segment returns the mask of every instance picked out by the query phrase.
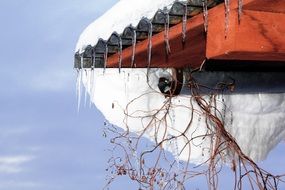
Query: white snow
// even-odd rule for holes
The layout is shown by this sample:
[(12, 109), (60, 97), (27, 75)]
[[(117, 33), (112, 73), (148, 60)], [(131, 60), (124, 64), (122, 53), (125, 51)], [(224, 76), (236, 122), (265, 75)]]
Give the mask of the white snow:
[[(171, 70), (165, 69), (151, 69), (149, 72), (149, 85), (146, 78), (147, 69), (122, 69), (120, 74), (118, 69), (106, 69), (105, 73), (100, 69), (95, 69), (92, 77), (92, 70), (82, 71), (82, 77), (83, 83), (96, 107), (100, 110), (109, 122), (124, 129), (129, 128), (131, 132), (140, 134), (151, 121), (152, 117), (146, 117), (153, 114), (158, 110), (161, 109), (167, 100), (159, 91), (157, 85), (159, 77), (171, 76)], [(285, 120), (285, 94), (257, 94), (248, 94), (222, 95), (226, 106), (226, 128), (235, 138), (245, 154), (249, 156), (256, 161), (265, 159), (267, 155), (285, 136), (285, 126), (283, 121)], [(165, 122), (152, 124), (144, 136), (154, 141), (156, 134), (158, 141), (166, 137), (177, 135), (183, 132), (187, 126), (191, 115), (189, 95), (180, 95), (173, 98), (167, 119), (167, 129)], [(209, 148), (211, 138), (200, 138), (194, 139), (191, 145), (190, 157), (192, 163), (200, 163), (205, 161), (208, 157), (210, 153)], [(188, 138), (206, 134), (206, 127), (204, 121), (205, 117), (199, 114), (199, 108), (194, 103), (193, 107), (197, 110), (194, 114), (194, 119), (190, 128), (187, 132)], [(179, 151), (184, 147), (186, 140), (181, 137), (175, 141)], [(188, 146), (178, 158), (182, 160), (187, 160), (190, 148)], [(175, 154), (177, 154), (177, 148), (170, 144), (164, 144), (165, 148)], [(221, 111), (225, 109), (220, 95), (217, 106)], [(159, 119), (163, 117), (166, 112), (162, 110), (156, 117)], [(90, 86), (91, 81), (94, 85), (94, 89)]]
[[(166, 111), (163, 105), (167, 100), (158, 90), (157, 85), (159, 76), (171, 76), (171, 71), (166, 69), (150, 69), (148, 84), (146, 75), (147, 69), (122, 69), (120, 73), (117, 69), (106, 69), (105, 73), (100, 69), (85, 69), (80, 71), (77, 87), (79, 97), (83, 96), (80, 94), (81, 84), (81, 80), (96, 107), (100, 110), (109, 122), (124, 129), (128, 128), (133, 132), (140, 134), (151, 120), (148, 116), (154, 114), (157, 110), (162, 109), (156, 116), (158, 120), (163, 117)], [(218, 107), (222, 110), (226, 110), (226, 128), (233, 135), (244, 152), (254, 160), (260, 160), (265, 159), (267, 155), (281, 140), (285, 139), (285, 93), (270, 94), (246, 94), (224, 95), (225, 108), (222, 102), (222, 96), (218, 97)], [(121, 0), (106, 13), (87, 27), (81, 35), (76, 46), (76, 50), (82, 52), (87, 45), (95, 45), (99, 38), (107, 39), (114, 31), (121, 33), (125, 27), (131, 24), (135, 26), (142, 17), (146, 17), (151, 18), (159, 8), (170, 5), (175, 0)], [(160, 123), (152, 123), (152, 127), (146, 130), (145, 136), (154, 141), (156, 135), (160, 139), (165, 138), (164, 133), (168, 136), (176, 135), (184, 131), (188, 124), (191, 113), (190, 106), (189, 95), (180, 95), (172, 99), (172, 103), (166, 118), (168, 128), (165, 122)], [(210, 154), (209, 147), (211, 138), (197, 138), (191, 142), (191, 147), (187, 147), (179, 157), (182, 160), (187, 160), (190, 152), (191, 163), (200, 163), (206, 160)], [(190, 128), (187, 132), (188, 138), (205, 134), (206, 130), (204, 119), (205, 117), (199, 113), (198, 105), (192, 105), (198, 109), (194, 114), (194, 119)], [(164, 144), (164, 147), (175, 155), (180, 150), (185, 146), (185, 140), (181, 137), (175, 141), (175, 146), (172, 144)]]

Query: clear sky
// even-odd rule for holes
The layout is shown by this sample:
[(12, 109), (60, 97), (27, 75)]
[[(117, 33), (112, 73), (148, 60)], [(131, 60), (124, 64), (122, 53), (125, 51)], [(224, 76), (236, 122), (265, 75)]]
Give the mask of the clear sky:
[[(105, 183), (106, 168), (109, 155), (106, 150), (110, 147), (108, 139), (102, 137), (103, 116), (94, 108), (84, 108), (77, 114), (75, 87), (76, 73), (73, 69), (73, 55), (77, 39), (85, 27), (114, 4), (118, 0), (88, 0), (84, 1), (76, 0), (0, 0), (0, 7), (0, 52), (1, 58), (0, 81), (1, 85), (0, 100), (0, 190), (88, 190), (101, 189)], [(262, 163), (267, 169), (280, 173), (285, 171), (284, 142), (272, 152), (267, 160)], [(132, 189), (136, 187), (125, 179), (117, 181), (111, 189)]]

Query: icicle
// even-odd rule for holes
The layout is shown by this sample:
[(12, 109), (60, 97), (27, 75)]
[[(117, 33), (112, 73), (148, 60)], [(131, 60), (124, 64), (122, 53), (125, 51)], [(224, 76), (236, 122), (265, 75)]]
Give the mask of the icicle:
[(84, 69), (86, 81), (86, 85), (84, 89), (85, 89), (84, 98), (84, 107), (86, 107), (87, 103), (87, 98), (89, 86), (89, 79), (87, 69)]
[(204, 29), (207, 34), (208, 24), (208, 4), (207, 0), (203, 0), (202, 2), (203, 6), (203, 10), (204, 22)]
[(93, 50), (92, 59), (92, 64), (91, 68), (93, 71), (96, 65), (96, 54), (95, 50)]
[(94, 71), (96, 63), (96, 53), (94, 49), (93, 55), (93, 59), (92, 62), (93, 60), (92, 64), (91, 69), (90, 86), (91, 87), (90, 89), (90, 95), (89, 102), (89, 106), (91, 109), (92, 102), (92, 98), (94, 90), (94, 75), (95, 77), (94, 72), (96, 71)]
[(77, 70), (77, 80), (76, 87), (77, 103), (77, 110), (79, 113), (81, 101), (81, 92), (82, 88), (81, 90), (82, 86), (81, 88), (82, 80), (82, 73), (84, 65), (84, 61), (83, 52), (80, 56), (80, 69)]
[(238, 21), (240, 24), (242, 14), (243, 4), (243, 0), (238, 0)]
[(150, 68), (151, 61), (152, 51), (152, 29), (153, 31), (152, 26), (152, 24), (149, 20), (149, 24), (148, 39), (148, 68)]
[(165, 25), (164, 36), (166, 48), (166, 53), (168, 56), (171, 52), (169, 41), (169, 28), (170, 22), (169, 13), (167, 12), (168, 13), (164, 13), (166, 14)]
[(103, 72), (104, 74), (107, 67), (108, 55), (108, 45), (106, 42), (105, 47), (104, 60), (104, 67)]
[(229, 26), (229, 21), (230, 7), (230, 0), (226, 0), (224, 1), (225, 9), (225, 38), (227, 37)]
[(91, 108), (92, 104), (92, 98), (94, 91), (94, 69), (92, 69), (91, 72), (90, 80), (90, 84), (91, 88), (90, 88), (89, 103), (89, 108)]
[(118, 52), (119, 50), (118, 54), (119, 52), (119, 74), (121, 72), (122, 62), (122, 41), (121, 37), (119, 37), (118, 48), (119, 48)]
[[(94, 72), (95, 64), (95, 63), (94, 59), (95, 61), (94, 55), (95, 53), (92, 53), (91, 60), (92, 64), (91, 65), (90, 72), (88, 73), (87, 69), (85, 69), (87, 81), (87, 87), (85, 89), (85, 108), (87, 104), (87, 92), (89, 92), (89, 107), (91, 107), (91, 90), (93, 85), (92, 82), (92, 73)], [(93, 52), (93, 50), (91, 51)]]
[(81, 56), (81, 63), (80, 61), (81, 65), (81, 69), (83, 69), (84, 65), (84, 58), (82, 53)]
[(77, 72), (77, 78), (76, 87), (77, 103), (77, 110), (79, 113), (80, 108), (81, 96), (81, 87), (82, 73), (80, 69), (78, 69)]
[(151, 21), (148, 20), (149, 25), (148, 38), (148, 59), (147, 74), (147, 83), (149, 80), (149, 70), (151, 65), (152, 47), (152, 32), (153, 28), (152, 30), (152, 25)]
[(187, 2), (185, 3), (185, 7), (182, 23), (182, 41), (183, 45), (185, 45), (186, 39), (187, 22), (187, 15), (188, 13)]
[(131, 65), (132, 69), (134, 67), (136, 67), (135, 60), (136, 45), (136, 37), (137, 39), (136, 35), (136, 31), (134, 29), (133, 31), (132, 46), (132, 54)]
[(89, 84), (88, 79), (87, 69), (82, 70), (83, 74), (82, 72), (82, 78), (84, 73), (85, 75), (86, 83), (85, 84), (86, 86), (83, 85), (84, 93), (84, 107), (86, 107), (87, 103), (87, 98), (88, 92), (87, 94), (88, 90), (88, 85), (89, 87), (88, 82)]

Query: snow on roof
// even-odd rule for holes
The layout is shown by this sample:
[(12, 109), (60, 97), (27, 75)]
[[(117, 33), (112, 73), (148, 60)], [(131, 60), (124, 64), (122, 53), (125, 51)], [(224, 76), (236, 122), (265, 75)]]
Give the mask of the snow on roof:
[[(75, 52), (83, 53), (83, 52), (88, 45), (95, 46), (99, 40), (99, 39), (108, 40), (114, 31), (115, 32), (121, 35), (129, 26), (138, 27), (139, 23), (145, 18), (151, 21), (153, 25), (158, 25), (158, 31), (152, 31), (156, 32), (164, 30), (163, 26), (165, 18), (160, 14), (162, 12), (163, 14), (168, 13), (170, 16), (170, 24), (176, 24), (182, 21), (183, 14), (187, 13), (187, 17), (191, 17), (197, 15), (203, 11), (204, 0), (189, 0), (185, 1), (177, 0), (121, 0), (116, 4), (108, 11), (103, 15), (88, 26), (83, 32), (80, 36), (76, 46)], [(216, 5), (222, 2), (221, 0), (208, 0), (207, 3), (208, 8), (211, 8)]]
[(143, 17), (152, 18), (157, 10), (171, 5), (175, 0), (121, 0), (116, 4), (108, 11), (98, 19), (96, 20), (87, 27), (80, 36), (76, 46), (76, 51), (83, 51), (88, 44), (93, 46), (98, 42), (99, 38), (107, 40), (111, 34), (115, 31), (121, 34), (125, 28), (129, 25), (136, 26)]

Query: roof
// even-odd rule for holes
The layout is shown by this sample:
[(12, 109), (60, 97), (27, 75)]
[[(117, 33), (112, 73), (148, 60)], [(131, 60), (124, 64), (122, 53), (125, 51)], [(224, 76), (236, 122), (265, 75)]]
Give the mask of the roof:
[[(136, 26), (129, 25), (124, 28), (123, 32), (119, 34), (115, 31), (109, 36), (107, 40), (100, 38), (95, 45), (87, 45), (82, 51), (77, 44), (77, 51), (75, 54), (75, 68), (86, 68), (97, 67), (101, 68), (104, 67), (105, 57), (107, 52), (108, 56), (115, 54), (122, 50), (134, 45), (134, 43), (138, 43), (147, 39), (151, 33), (151, 37), (154, 35), (164, 31), (166, 26), (171, 27), (183, 22), (183, 18), (189, 19), (203, 12), (203, 6), (205, 9), (205, 2), (207, 2), (207, 8), (209, 9), (213, 7), (222, 2), (222, 0), (188, 0), (186, 1), (176, 1), (170, 6), (166, 7), (162, 7), (156, 11), (152, 18), (142, 17)], [(82, 61), (83, 65), (80, 65)]]
[[(285, 27), (282, 23), (285, 19), (285, 11), (280, 9), (285, 3), (284, 1), (280, 0), (271, 1), (267, 0), (243, 0), (243, 5), (240, 0), (232, 1), (228, 4), (221, 4), (223, 0), (190, 0), (186, 1), (175, 1), (169, 6), (164, 6), (154, 12), (153, 10), (157, 7), (165, 4), (157, 3), (165, 1), (155, 1), (154, 7), (150, 7), (148, 12), (146, 5), (141, 9), (135, 9), (131, 15), (137, 15), (132, 18), (128, 13), (114, 22), (109, 19), (117, 16), (111, 14), (115, 11), (106, 12), (108, 17), (100, 20), (92, 25), (94, 30), (100, 30), (100, 26), (105, 27), (106, 24), (106, 30), (101, 30), (101, 35), (105, 36), (109, 33), (105, 31), (115, 28), (123, 32), (112, 31), (111, 35), (105, 39), (101, 38), (97, 40), (89, 41), (85, 41), (83, 47), (81, 38), (80, 38), (75, 56), (74, 68), (86, 68), (127, 67), (175, 67), (180, 68), (185, 67), (198, 68), (206, 64), (208, 69), (227, 68), (241, 69), (242, 68), (255, 69), (260, 66), (268, 68), (284, 68), (285, 58)], [(127, 2), (133, 2), (135, 1), (120, 0), (121, 5), (119, 9), (123, 9)], [(128, 25), (123, 27), (121, 26), (129, 21), (132, 23), (137, 23), (136, 26)], [(92, 32), (88, 26), (89, 36), (95, 36)], [(144, 15), (149, 16), (153, 14), (151, 18), (140, 16)], [(173, 0), (166, 0), (167, 4)], [(149, 5), (151, 0), (147, 0)], [(90, 42), (90, 46), (86, 44)], [(137, 1), (141, 3), (144, 1)]]

